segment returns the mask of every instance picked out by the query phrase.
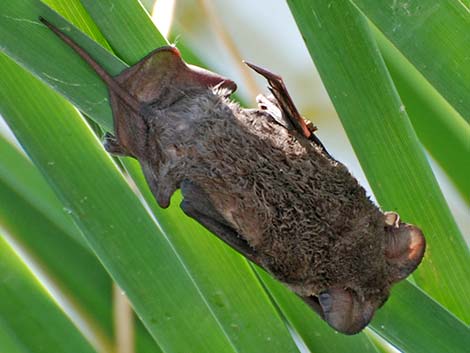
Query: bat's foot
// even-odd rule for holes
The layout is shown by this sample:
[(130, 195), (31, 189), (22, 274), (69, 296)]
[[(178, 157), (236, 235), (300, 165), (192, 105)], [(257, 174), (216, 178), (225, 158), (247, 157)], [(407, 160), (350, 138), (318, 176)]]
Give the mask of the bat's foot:
[(107, 152), (117, 156), (130, 156), (130, 155), (126, 149), (121, 145), (120, 145), (115, 136), (108, 132), (104, 134), (103, 142), (103, 146)]

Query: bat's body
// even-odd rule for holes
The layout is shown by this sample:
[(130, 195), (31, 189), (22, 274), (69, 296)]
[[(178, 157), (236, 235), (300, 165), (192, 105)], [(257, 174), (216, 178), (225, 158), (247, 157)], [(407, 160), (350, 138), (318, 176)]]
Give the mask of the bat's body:
[[(219, 214), (211, 218), (234, 231), (247, 245), (243, 252), (250, 251), (254, 260), (302, 295), (311, 295), (336, 283), (367, 282), (375, 289), (385, 277), (385, 260), (383, 256), (384, 216), (366, 196), (364, 190), (343, 165), (326, 156), (321, 149), (303, 137), (277, 124), (267, 111), (242, 109), (215, 90), (197, 91), (180, 99), (177, 103), (154, 114), (150, 123), (152, 145), (159, 146), (149, 155), (137, 156), (143, 166), (147, 179), (160, 205), (167, 206), (174, 191), (183, 185), (184, 211), (205, 213), (210, 207)], [(196, 196), (188, 202), (187, 196), (193, 196), (194, 189), (199, 189)], [(360, 285), (365, 292), (367, 287)], [(334, 278), (327, 277), (334, 273)], [(377, 276), (379, 270), (383, 275)]]
[[(407, 276), (420, 263), (424, 250), (424, 238), (417, 227), (400, 222), (397, 213), (383, 213), (368, 199), (364, 190), (344, 166), (331, 157), (295, 108), (280, 78), (264, 69), (248, 64), (269, 80), (273, 97), (259, 97), (259, 109), (242, 109), (227, 97), (237, 88), (233, 82), (217, 75), (185, 64), (175, 48), (166, 47), (155, 50), (140, 62), (114, 78), (105, 73), (75, 44), (69, 40), (69, 44), (93, 66), (109, 87), (117, 136), (108, 135), (104, 144), (109, 152), (131, 156), (139, 160), (148, 183), (160, 206), (167, 207), (174, 192), (181, 187), (184, 199), (181, 205), (184, 211), (238, 251), (285, 283), (308, 303), (334, 328), (344, 333), (357, 333), (370, 321), (374, 312), (387, 299), (391, 284)], [(59, 30), (43, 20), (58, 36), (65, 37)]]

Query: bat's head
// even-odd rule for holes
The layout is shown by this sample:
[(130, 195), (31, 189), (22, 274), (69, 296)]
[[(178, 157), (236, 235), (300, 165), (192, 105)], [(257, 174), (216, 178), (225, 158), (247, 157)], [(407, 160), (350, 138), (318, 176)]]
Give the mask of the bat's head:
[(393, 284), (404, 279), (415, 270), (421, 261), (425, 250), (425, 239), (420, 229), (416, 226), (400, 222), (398, 214), (390, 212), (384, 214), (385, 230), (383, 253), (385, 259), (383, 272), (378, 271), (377, 277), (369, 281), (369, 288), (363, 288), (368, 284), (361, 283), (360, 287), (335, 285), (322, 292), (318, 295), (317, 299), (320, 314), (327, 323), (338, 331), (347, 334), (354, 334), (362, 330), (371, 320), (376, 310), (382, 306), (388, 298), (390, 289)]

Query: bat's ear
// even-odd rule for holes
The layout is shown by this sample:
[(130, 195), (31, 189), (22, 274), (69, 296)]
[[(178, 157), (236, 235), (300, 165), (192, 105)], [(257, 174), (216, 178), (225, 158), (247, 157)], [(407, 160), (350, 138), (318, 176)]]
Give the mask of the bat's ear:
[(133, 66), (125, 70), (115, 78), (124, 88), (141, 102), (153, 102), (157, 100), (163, 100), (167, 98), (173, 99), (178, 92), (184, 92), (189, 89), (197, 87), (201, 88), (218, 86), (232, 92), (236, 90), (236, 85), (233, 81), (214, 73), (196, 66), (186, 64), (183, 60), (179, 51), (174, 47), (170, 46), (166, 46), (157, 49), (152, 52)]
[(385, 239), (385, 255), (390, 267), (390, 282), (397, 282), (405, 278), (414, 271), (421, 261), (424, 254), (426, 245), (424, 236), (420, 229), (413, 225), (400, 222), (398, 214), (388, 211), (385, 215), (386, 232)]
[(369, 323), (372, 318), (376, 308), (369, 301), (361, 301), (353, 291), (338, 287), (333, 287), (321, 293), (318, 297), (319, 303), (323, 312), (322, 315), (324, 320), (332, 327), (339, 332), (346, 334), (354, 334), (360, 331)]

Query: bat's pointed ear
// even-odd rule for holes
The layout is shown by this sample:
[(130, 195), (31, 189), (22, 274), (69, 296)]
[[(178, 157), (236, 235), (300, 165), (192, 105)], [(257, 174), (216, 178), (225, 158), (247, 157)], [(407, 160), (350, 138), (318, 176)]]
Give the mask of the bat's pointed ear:
[(351, 335), (359, 332), (369, 323), (372, 318), (376, 308), (369, 302), (359, 300), (354, 292), (348, 289), (337, 287), (333, 287), (321, 293), (318, 297), (319, 303), (323, 312), (323, 319), (332, 327), (339, 332)]
[(390, 267), (390, 282), (397, 282), (405, 278), (414, 271), (421, 261), (424, 254), (426, 245), (424, 236), (420, 229), (413, 225), (400, 222), (398, 214), (388, 211), (385, 215), (386, 232), (385, 241), (385, 255)]
[(225, 89), (232, 93), (237, 90), (237, 86), (235, 82), (211, 71), (202, 68), (197, 66), (188, 64), (188, 75), (187, 77), (198, 85), (206, 87), (217, 87)]
[(184, 92), (191, 88), (200, 87), (200, 88), (217, 86), (228, 90), (232, 92), (236, 90), (236, 84), (232, 81), (222, 76), (196, 66), (186, 64), (177, 48), (170, 46), (166, 46), (157, 49), (152, 52), (133, 66), (123, 71), (116, 79), (123, 87), (141, 102), (151, 102), (164, 99), (170, 97), (170, 101), (179, 92)]

